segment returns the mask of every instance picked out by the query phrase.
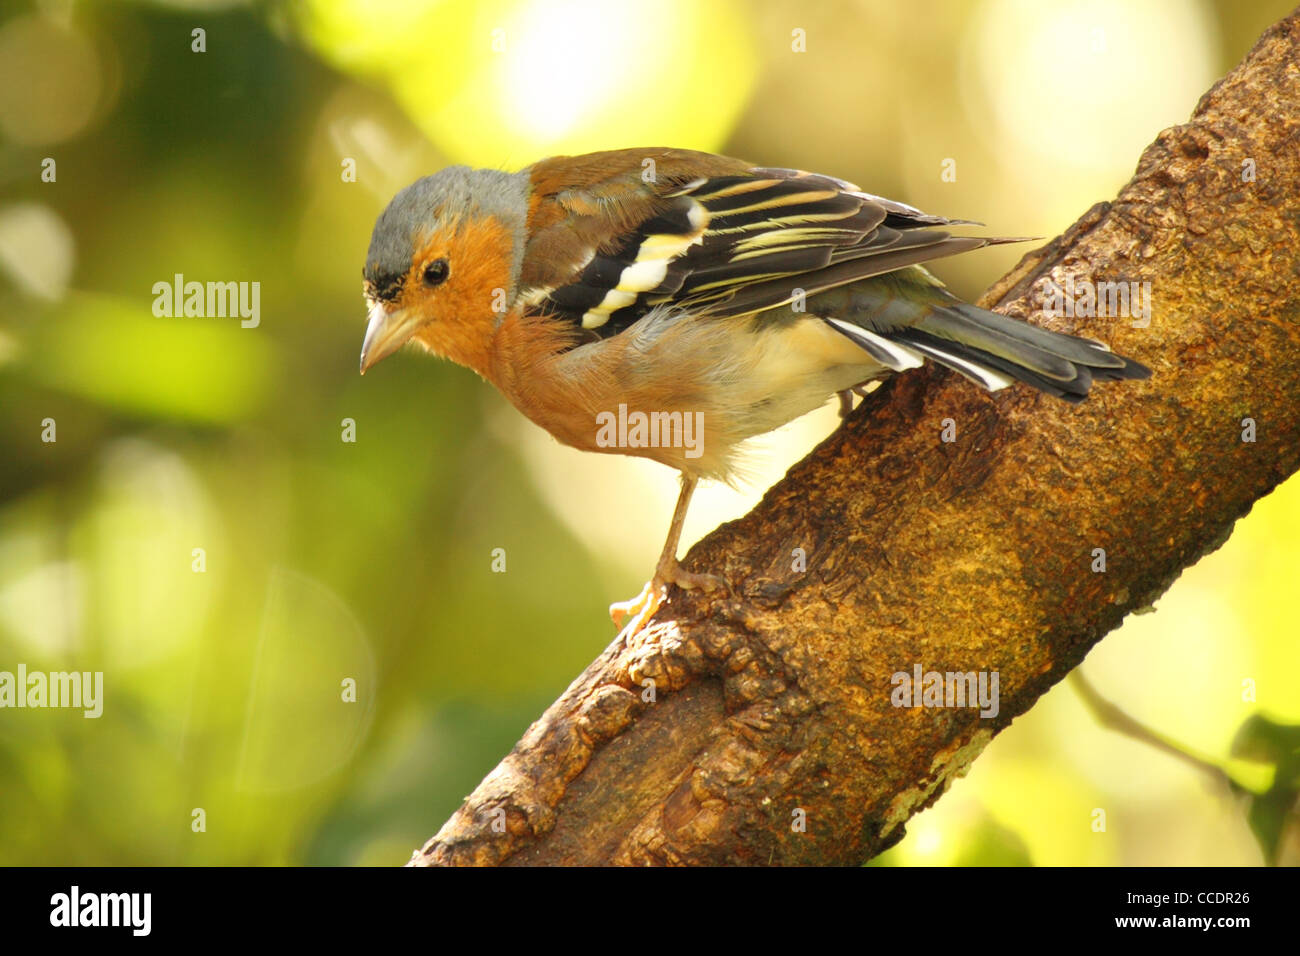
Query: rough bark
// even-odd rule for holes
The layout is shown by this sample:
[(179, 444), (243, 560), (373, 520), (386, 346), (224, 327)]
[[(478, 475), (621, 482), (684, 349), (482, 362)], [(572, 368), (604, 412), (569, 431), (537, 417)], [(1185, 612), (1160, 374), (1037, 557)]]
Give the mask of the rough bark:
[[(991, 395), (933, 367), (900, 376), (878, 391), (747, 516), (717, 530), (690, 551), (685, 567), (723, 573), (731, 593), (705, 596), (674, 591), (654, 626), (625, 648), (616, 642), (578, 678), (415, 857), (412, 864), (859, 864), (899, 840), (909, 816), (936, 800), (999, 731), (1064, 676), (1128, 613), (1150, 606), (1183, 569), (1225, 541), (1235, 521), (1300, 465), (1300, 95), (1300, 15), (1294, 14), (1266, 32), (1245, 61), (1202, 98), (1190, 123), (1161, 132), (1116, 200), (1096, 205), (1062, 236), (1029, 255), (985, 295), (983, 304), (1055, 328), (1092, 336), (1152, 367), (1150, 382), (1101, 384), (1085, 404), (1073, 407), (1020, 386)], [(1044, 315), (1044, 279), (1151, 282), (1154, 306), (1149, 328), (1122, 318), (1055, 318)], [(999, 672), (1000, 712), (988, 720), (968, 708), (899, 708), (891, 705), (891, 674), (924, 670)], [(956, 442), (939, 440), (945, 418), (956, 423)], [(1256, 441), (1243, 442), (1243, 418), (1256, 422)], [(806, 572), (793, 571), (795, 548), (807, 553)], [(1105, 549), (1105, 573), (1092, 570), (1097, 548)], [(798, 809), (806, 815), (806, 831), (792, 827)]]

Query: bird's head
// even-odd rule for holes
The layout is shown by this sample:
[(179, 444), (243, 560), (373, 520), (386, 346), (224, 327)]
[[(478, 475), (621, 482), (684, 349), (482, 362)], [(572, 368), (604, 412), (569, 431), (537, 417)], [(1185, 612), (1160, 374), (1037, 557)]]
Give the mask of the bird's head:
[(456, 166), (421, 179), (397, 193), (375, 223), (363, 274), (369, 320), (359, 360), (362, 373), (412, 339), (434, 352), (482, 372), (493, 329), (513, 304), (523, 254), (528, 202), (528, 176)]

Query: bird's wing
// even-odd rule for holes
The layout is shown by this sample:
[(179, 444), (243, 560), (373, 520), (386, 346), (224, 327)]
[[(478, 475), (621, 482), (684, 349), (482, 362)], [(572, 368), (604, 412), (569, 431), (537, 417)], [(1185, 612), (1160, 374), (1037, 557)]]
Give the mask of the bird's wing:
[[(598, 166), (605, 174), (594, 180), (563, 165), (533, 177), (552, 219), (534, 223), (521, 284), (523, 301), (534, 311), (569, 318), (596, 337), (615, 335), (656, 307), (680, 306), (695, 315), (720, 317), (753, 314), (829, 288), (1000, 241), (976, 237), (954, 237), (943, 227), (966, 222), (925, 214), (912, 207), (866, 193), (844, 180), (795, 170), (753, 167), (739, 161), (684, 151), (627, 150), (599, 156)], [(645, 176), (646, 159), (653, 160), (650, 177)]]

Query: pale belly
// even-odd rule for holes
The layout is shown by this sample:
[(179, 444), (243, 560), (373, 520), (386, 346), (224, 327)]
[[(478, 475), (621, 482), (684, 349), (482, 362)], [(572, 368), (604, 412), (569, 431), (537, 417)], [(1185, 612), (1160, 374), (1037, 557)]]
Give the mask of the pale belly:
[(728, 480), (740, 442), (773, 430), (822, 406), (836, 393), (882, 375), (884, 367), (846, 337), (815, 317), (787, 318), (757, 323), (753, 317), (711, 320), (689, 319), (666, 322), (662, 327), (625, 331), (632, 348), (622, 348), (610, 371), (617, 382), (615, 393), (628, 412), (679, 414), (694, 428), (692, 445), (675, 442), (675, 430), (657, 444), (632, 447), (625, 430), (614, 448), (606, 440), (589, 449), (651, 458), (695, 476)]
[(738, 364), (748, 366), (747, 373), (738, 377), (729, 392), (729, 405), (746, 438), (771, 431), (822, 406), (833, 394), (877, 377), (886, 370), (850, 340), (819, 319), (809, 318), (794, 323), (762, 329), (753, 335), (753, 340), (737, 358)]

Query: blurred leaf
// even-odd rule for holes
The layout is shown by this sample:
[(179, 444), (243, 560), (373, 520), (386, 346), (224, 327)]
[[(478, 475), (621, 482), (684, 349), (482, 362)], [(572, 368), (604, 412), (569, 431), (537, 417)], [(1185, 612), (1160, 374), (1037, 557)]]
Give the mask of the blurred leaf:
[(1278, 863), (1284, 836), (1289, 826), (1300, 824), (1300, 725), (1281, 724), (1257, 713), (1247, 719), (1238, 730), (1232, 746), (1232, 755), (1242, 758), (1274, 764), (1276, 768), (1272, 785), (1263, 794), (1248, 794), (1248, 820), (1252, 831), (1270, 866)]
[(959, 853), (952, 862), (957, 866), (1007, 867), (1015, 866), (1033, 866), (1033, 861), (1027, 846), (1017, 833), (991, 819), (987, 819), (969, 833)]
[(152, 296), (143, 294), (136, 300), (105, 296), (75, 295), (64, 308), (47, 315), (33, 332), (33, 342), (28, 361), (29, 374), (36, 381), (128, 412), (207, 423), (222, 423), (246, 419), (265, 401), (274, 373), (273, 353), (262, 328), (241, 328), (240, 318), (159, 318), (152, 316)]

